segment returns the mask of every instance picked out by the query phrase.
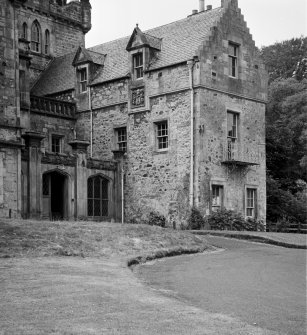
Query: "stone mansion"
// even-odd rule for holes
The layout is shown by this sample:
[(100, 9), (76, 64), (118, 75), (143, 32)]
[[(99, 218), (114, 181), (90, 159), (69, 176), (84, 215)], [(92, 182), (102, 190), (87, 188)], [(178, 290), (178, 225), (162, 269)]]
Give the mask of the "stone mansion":
[(267, 95), (267, 74), (256, 47), (236, 0), (222, 0), (219, 8), (205, 7), (204, 0), (199, 0), (199, 9), (181, 20), (145, 31), (137, 25), (123, 38), (85, 49), (85, 35), (91, 28), (91, 5), (89, 0), (0, 0), (0, 217), (12, 218), (109, 220), (136, 223), (142, 222), (152, 210), (166, 216), (168, 226), (177, 228), (185, 223), (190, 209), (196, 206), (204, 216), (223, 207), (241, 212), (244, 216), (266, 220), (265, 110)]

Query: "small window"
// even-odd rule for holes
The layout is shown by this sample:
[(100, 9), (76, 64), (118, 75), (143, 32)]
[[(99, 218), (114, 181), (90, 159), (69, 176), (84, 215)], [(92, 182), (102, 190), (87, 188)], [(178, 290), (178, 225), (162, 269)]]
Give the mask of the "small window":
[(117, 128), (115, 131), (116, 135), (117, 149), (122, 151), (127, 152), (127, 132), (126, 127), (121, 127), (123, 128)]
[(238, 75), (238, 56), (239, 46), (233, 43), (229, 42), (229, 76), (231, 77), (235, 77), (235, 79)]
[(22, 28), (21, 38), (26, 40), (28, 39), (27, 28), (27, 24), (25, 23), (23, 23)]
[(212, 185), (212, 211), (216, 211), (220, 210), (223, 206), (223, 186), (219, 185)]
[(238, 137), (238, 127), (239, 115), (238, 113), (228, 112), (227, 113), (227, 136), (228, 138), (237, 139)]
[(50, 52), (50, 34), (48, 28), (45, 32), (45, 54), (49, 54)]
[(169, 138), (168, 131), (168, 123), (167, 121), (163, 121), (155, 124), (156, 128), (156, 136), (157, 146), (156, 144), (157, 150), (164, 150), (168, 149), (169, 145), (169, 143), (168, 136)]
[(19, 70), (19, 86), (20, 96), (21, 104), (23, 104), (27, 102), (27, 97), (26, 80), (26, 74), (24, 70)]
[(54, 153), (61, 153), (62, 149), (62, 137), (57, 135), (52, 135), (51, 144), (51, 151)]
[(87, 91), (87, 69), (85, 68), (81, 68), (83, 69), (78, 70), (79, 77), (80, 89), (80, 93), (88, 92)]
[(40, 52), (40, 42), (41, 44), (40, 28), (38, 22), (34, 22), (31, 29), (31, 50), (36, 52)]
[(134, 75), (136, 79), (144, 78), (143, 77), (143, 53), (138, 53), (134, 55), (133, 54), (133, 59)]
[(256, 216), (256, 202), (257, 190), (253, 188), (247, 188), (246, 191), (246, 216), (248, 217), (255, 218)]

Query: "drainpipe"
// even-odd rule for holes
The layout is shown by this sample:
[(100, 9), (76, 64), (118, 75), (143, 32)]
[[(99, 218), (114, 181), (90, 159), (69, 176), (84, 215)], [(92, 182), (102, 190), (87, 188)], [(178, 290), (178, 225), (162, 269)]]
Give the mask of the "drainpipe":
[(91, 88), (92, 87), (88, 86), (88, 99), (90, 114), (90, 125), (91, 123), (90, 130), (90, 156), (92, 159), (93, 155), (93, 113), (91, 99)]
[(191, 96), (190, 98), (191, 102), (190, 111), (190, 140), (191, 144), (190, 151), (191, 153), (190, 158), (190, 188), (189, 199), (190, 207), (192, 208), (194, 204), (194, 97), (193, 78), (193, 74), (194, 60), (189, 60), (188, 59), (187, 64), (189, 71), (189, 83)]
[(121, 202), (122, 208), (121, 207), (122, 214), (122, 218), (121, 223), (124, 224), (124, 200), (125, 202), (124, 195), (124, 164), (123, 166), (124, 162), (122, 159), (121, 175), (121, 192), (122, 204)]

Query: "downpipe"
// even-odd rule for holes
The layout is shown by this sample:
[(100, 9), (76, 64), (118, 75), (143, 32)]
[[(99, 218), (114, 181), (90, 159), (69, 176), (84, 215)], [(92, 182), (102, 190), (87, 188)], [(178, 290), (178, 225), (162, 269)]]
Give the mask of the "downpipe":
[(190, 110), (190, 181), (189, 200), (190, 208), (192, 208), (194, 204), (194, 97), (193, 76), (193, 72), (194, 64), (195, 64), (194, 60), (189, 60), (188, 59), (187, 64), (189, 71), (189, 76), (190, 98), (190, 103), (191, 101)]
[(94, 157), (93, 156), (93, 114), (91, 98), (91, 88), (92, 87), (88, 86), (88, 99), (90, 114), (90, 158)]

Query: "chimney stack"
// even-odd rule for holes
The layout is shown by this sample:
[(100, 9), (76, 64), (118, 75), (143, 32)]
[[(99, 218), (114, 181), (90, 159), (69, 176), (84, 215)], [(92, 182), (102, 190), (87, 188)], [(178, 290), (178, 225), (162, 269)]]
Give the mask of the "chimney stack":
[(205, 9), (205, 1), (203, 0), (199, 0), (199, 12), (203, 12)]
[(212, 10), (212, 5), (207, 5), (207, 11)]
[(192, 9), (192, 15), (198, 14), (198, 10), (194, 9), (193, 11)]

